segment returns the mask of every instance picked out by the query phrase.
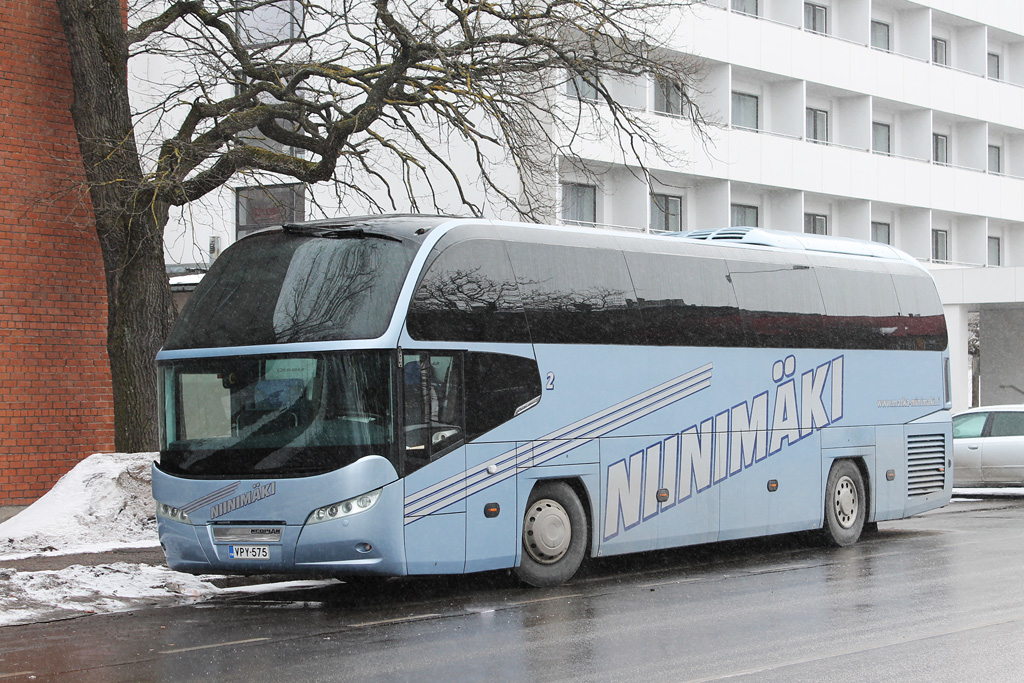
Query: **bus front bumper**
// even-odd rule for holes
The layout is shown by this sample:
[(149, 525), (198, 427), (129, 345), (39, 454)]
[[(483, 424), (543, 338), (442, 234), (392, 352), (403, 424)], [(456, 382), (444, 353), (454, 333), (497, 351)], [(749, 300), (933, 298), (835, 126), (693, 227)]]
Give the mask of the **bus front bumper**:
[[(403, 487), (399, 484), (385, 487), (377, 504), (369, 510), (338, 519), (311, 524), (296, 525), (264, 522), (188, 524), (158, 516), (159, 539), (171, 569), (193, 574), (291, 574), (313, 576), (375, 575), (394, 576), (406, 574), (404, 528), (400, 514), (403, 502)], [(387, 514), (397, 510), (399, 514)]]

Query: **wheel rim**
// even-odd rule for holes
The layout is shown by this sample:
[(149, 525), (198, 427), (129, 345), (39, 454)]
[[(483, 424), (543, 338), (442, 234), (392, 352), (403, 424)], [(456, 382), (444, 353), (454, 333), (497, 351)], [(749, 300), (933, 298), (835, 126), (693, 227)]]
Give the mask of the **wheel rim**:
[(532, 559), (543, 564), (553, 564), (564, 556), (570, 545), (572, 532), (569, 515), (559, 503), (550, 499), (543, 499), (535, 502), (526, 515), (524, 522), (524, 547)]
[(854, 524), (858, 515), (859, 504), (856, 486), (852, 479), (845, 474), (838, 481), (835, 488), (833, 500), (833, 507), (838, 524), (845, 529), (851, 528)]

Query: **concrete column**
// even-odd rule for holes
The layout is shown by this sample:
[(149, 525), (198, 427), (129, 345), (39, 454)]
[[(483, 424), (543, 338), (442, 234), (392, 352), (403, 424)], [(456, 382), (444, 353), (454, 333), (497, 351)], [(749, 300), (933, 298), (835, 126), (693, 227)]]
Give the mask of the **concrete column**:
[(982, 307), (980, 314), (981, 378), (981, 405), (992, 405), (1010, 403), (1018, 404), (1024, 402), (1024, 355), (1021, 342), (1024, 337), (1024, 307)]
[(954, 413), (970, 408), (971, 400), (970, 367), (970, 358), (968, 354), (968, 307), (964, 305), (944, 305), (944, 311), (946, 319), (949, 342), (950, 364), (950, 376), (952, 407)]

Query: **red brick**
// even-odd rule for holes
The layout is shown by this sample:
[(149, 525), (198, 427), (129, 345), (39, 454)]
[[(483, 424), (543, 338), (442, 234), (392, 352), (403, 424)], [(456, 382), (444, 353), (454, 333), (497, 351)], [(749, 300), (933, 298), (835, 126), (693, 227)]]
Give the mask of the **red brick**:
[(48, 490), (61, 475), (90, 453), (113, 449), (113, 414), (110, 377), (105, 346), (106, 301), (100, 253), (69, 109), (72, 98), (67, 52), (55, 0), (0, 0), (0, 48), (6, 54), (0, 74), (0, 91), (6, 104), (0, 116), (6, 134), (0, 140), (0, 193), (5, 198), (0, 207), (0, 358), (4, 361), (0, 379), (0, 505), (28, 505)]

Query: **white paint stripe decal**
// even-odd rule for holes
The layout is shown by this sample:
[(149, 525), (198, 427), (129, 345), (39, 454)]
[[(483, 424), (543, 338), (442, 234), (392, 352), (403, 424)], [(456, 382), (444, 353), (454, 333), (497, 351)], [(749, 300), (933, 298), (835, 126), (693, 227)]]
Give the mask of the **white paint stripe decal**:
[(207, 494), (204, 496), (189, 503), (181, 508), (184, 513), (189, 514), (208, 504), (211, 504), (232, 495), (241, 482), (234, 482), (234, 483)]
[[(578, 440), (554, 442), (550, 441), (536, 442), (542, 444), (529, 450), (534, 453), (534, 465), (539, 465), (620, 427), (709, 386), (711, 379), (700, 376), (697, 384), (681, 387), (682, 391), (665, 396), (649, 395), (646, 400), (638, 403), (625, 401), (619, 405), (624, 407), (602, 420), (591, 424), (589, 429), (585, 431), (578, 430), (578, 437), (588, 439), (582, 443)], [(463, 491), (449, 490), (439, 489), (417, 501), (415, 494), (407, 499), (405, 513), (418, 515), (425, 514), (441, 509), (464, 497)], [(466, 481), (482, 471), (489, 465), (501, 460), (514, 451), (509, 451), (473, 469)], [(452, 483), (458, 485), (463, 483), (457, 475)], [(542, 448), (545, 452), (540, 457), (535, 453)]]
[[(708, 363), (685, 374), (672, 379), (612, 406), (590, 415), (541, 437), (533, 442), (542, 444), (552, 440), (576, 438), (578, 432), (591, 428), (607, 419), (612, 419), (618, 413), (646, 400), (652, 399), (658, 394), (667, 391), (686, 391), (693, 381), (710, 380), (712, 364)], [(496, 460), (506, 457), (509, 451), (490, 461), (478, 466), (467, 472), (457, 474), (407, 496), (406, 505), (410, 505), (423, 498), (460, 483), (466, 476), (470, 476), (480, 470), (484, 470)]]
[[(635, 411), (599, 428), (594, 428), (585, 438), (558, 442), (558, 446), (546, 452), (544, 456), (534, 461), (534, 465), (541, 465), (559, 456), (571, 451), (637, 419), (710, 386), (710, 380), (697, 385), (682, 395), (666, 397), (650, 406), (644, 411)], [(451, 505), (466, 497), (474, 493), (481, 491), (508, 478), (515, 473), (515, 468), (510, 468), (505, 472), (496, 472), (484, 486), (480, 486), (477, 482), (471, 483), (467, 480), (465, 489), (455, 498), (456, 492), (450, 492), (446, 494), (433, 497), (429, 500), (421, 501), (419, 506), (406, 504), (405, 514), (420, 516), (431, 514)]]
[[(531, 459), (533, 465), (540, 465), (680, 400), (711, 386), (712, 364), (709, 363), (685, 374), (554, 431), (532, 442), (525, 449), (518, 447), (504, 452), (488, 461), (407, 496), (405, 502), (405, 523), (409, 524), (426, 515), (437, 511), (511, 477), (522, 463)], [(487, 468), (493, 466), (499, 468), (493, 475), (487, 472)]]

